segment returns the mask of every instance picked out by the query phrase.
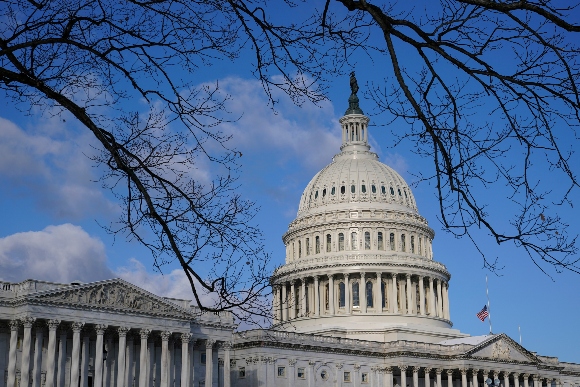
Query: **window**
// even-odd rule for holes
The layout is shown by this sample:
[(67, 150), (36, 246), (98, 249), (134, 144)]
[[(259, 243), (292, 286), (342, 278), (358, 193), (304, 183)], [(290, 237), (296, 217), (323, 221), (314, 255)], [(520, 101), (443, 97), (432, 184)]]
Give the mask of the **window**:
[(371, 307), (372, 308), (374, 304), (373, 301), (373, 285), (371, 281), (367, 281), (366, 284), (366, 301), (367, 307)]
[(381, 292), (382, 308), (385, 308), (386, 306), (386, 295), (385, 291), (386, 289), (385, 282), (382, 282), (381, 280)]
[(402, 196), (400, 188), (398, 188), (397, 191), (398, 191), (398, 195), (401, 196)]
[(353, 185), (355, 184), (351, 185), (351, 193), (355, 193), (355, 185)]
[(306, 238), (305, 255), (308, 256), (310, 252), (310, 239), (308, 238)]
[(370, 239), (370, 232), (365, 232), (364, 236), (365, 240), (364, 242), (365, 244), (365, 250), (370, 250), (371, 246)]
[(316, 191), (315, 194), (315, 201), (318, 197), (318, 191)]
[(334, 185), (331, 189), (331, 195), (335, 195), (335, 188)]
[(356, 251), (358, 243), (357, 238), (357, 233), (355, 232), (351, 232), (351, 249)]
[(374, 195), (376, 192), (376, 187), (374, 184), (371, 186), (371, 190)]
[(301, 258), (302, 254), (302, 246), (301, 241), (298, 241), (298, 257)]
[(339, 308), (344, 308), (345, 306), (345, 284), (344, 282), (340, 282), (339, 285)]
[(381, 192), (382, 194), (386, 194), (386, 190), (384, 186), (381, 186)]
[(384, 249), (383, 240), (383, 234), (382, 232), (378, 232), (377, 237), (377, 246), (378, 250), (382, 250)]
[(352, 291), (353, 303), (353, 307), (358, 307), (360, 306), (359, 297), (359, 284), (358, 282), (354, 282), (352, 285)]
[(362, 193), (366, 193), (366, 185), (363, 184), (361, 187), (361, 189)]
[(241, 378), (245, 378), (246, 374), (245, 367), (240, 367), (238, 370), (238, 377)]
[(320, 238), (321, 237), (317, 236), (315, 238), (315, 253), (318, 254), (320, 253)]
[(277, 376), (280, 377), (285, 377), (286, 375), (286, 368), (283, 366), (279, 366), (277, 369)]
[(326, 237), (326, 251), (329, 252), (331, 251), (331, 234), (327, 234)]
[(206, 353), (201, 353), (200, 360), (201, 364), (206, 364)]
[(406, 238), (405, 234), (402, 234), (401, 237), (401, 251), (405, 252), (406, 250)]
[(339, 233), (339, 242), (338, 240), (339, 251), (343, 251), (344, 249), (344, 235), (343, 233)]
[(325, 286), (325, 309), (328, 310), (329, 310), (329, 286), (328, 282)]
[(305, 379), (305, 368), (298, 368), (297, 371), (297, 377), (300, 379)]
[(408, 198), (407, 194), (406, 189), (403, 190), (405, 197), (406, 198)]
[(411, 253), (415, 254), (415, 243), (414, 236), (411, 236), (410, 243), (411, 249)]
[(328, 378), (328, 372), (326, 370), (322, 370), (320, 374), (322, 380), (327, 380)]
[(345, 186), (343, 186), (345, 185), (341, 186), (341, 194), (345, 194)]
[(420, 237), (418, 237), (418, 254), (422, 255), (422, 238)]
[(326, 195), (326, 189), (327, 188), (323, 189), (322, 195), (323, 199)]
[(350, 382), (351, 380), (351, 372), (347, 371), (346, 370), (343, 374), (343, 381), (346, 382)]
[(369, 383), (369, 374), (367, 372), (363, 372), (361, 375), (361, 382), (364, 383)]
[(390, 194), (394, 196), (395, 194), (394, 190), (391, 186), (390, 188)]
[(390, 250), (394, 251), (395, 249), (395, 238), (394, 233), (390, 233)]

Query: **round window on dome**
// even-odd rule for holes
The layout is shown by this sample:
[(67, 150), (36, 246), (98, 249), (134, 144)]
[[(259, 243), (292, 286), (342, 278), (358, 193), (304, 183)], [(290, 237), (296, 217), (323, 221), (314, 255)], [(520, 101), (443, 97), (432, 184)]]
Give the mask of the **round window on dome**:
[(355, 193), (355, 185), (351, 185), (351, 193)]
[(373, 194), (376, 193), (376, 186), (374, 184), (371, 186), (371, 190)]
[(361, 189), (362, 193), (366, 193), (366, 185), (363, 184), (361, 187)]

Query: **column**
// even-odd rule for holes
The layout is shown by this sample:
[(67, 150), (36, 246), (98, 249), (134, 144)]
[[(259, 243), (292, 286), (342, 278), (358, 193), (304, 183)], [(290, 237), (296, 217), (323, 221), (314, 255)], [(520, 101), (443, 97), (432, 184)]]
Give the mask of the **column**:
[(446, 371), (447, 375), (448, 383), (448, 387), (453, 387), (452, 374), (453, 376), (453, 370), (448, 370)]
[(467, 376), (468, 369), (466, 368), (461, 368), (460, 371), (461, 373), (462, 387), (468, 387)]
[(295, 292), (295, 285), (296, 281), (294, 278), (291, 282), (290, 301), (288, 302), (288, 306), (290, 309), (290, 318), (295, 320), (296, 316), (296, 310), (295, 299), (296, 301)]
[(319, 276), (315, 275), (314, 278), (314, 313), (315, 317), (320, 315), (320, 308), (319, 287)]
[(281, 289), (280, 285), (276, 285), (275, 288), (275, 303), (276, 313), (275, 315), (277, 320), (277, 324), (283, 321), (282, 311), (281, 294)]
[(334, 286), (334, 276), (335, 275), (332, 274), (328, 275), (329, 281), (329, 311), (330, 315), (334, 315), (335, 313), (335, 307)]
[(83, 340), (81, 350), (81, 383), (80, 383), (82, 387), (88, 387), (88, 382), (89, 360), (89, 335), (84, 333)]
[(444, 370), (439, 368), (437, 369), (436, 370), (436, 382), (437, 386), (435, 387), (442, 387), (442, 379), (441, 375), (443, 371)]
[(103, 340), (104, 333), (108, 325), (99, 324), (94, 326), (96, 333), (95, 351), (94, 366), (94, 387), (103, 387), (103, 349), (104, 345)]
[(282, 296), (281, 302), (282, 314), (282, 321), (288, 321), (288, 306), (287, 291), (286, 284), (285, 282), (281, 284)]
[(514, 387), (520, 387), (519, 382), (519, 373), (513, 373)]
[(126, 338), (127, 334), (130, 329), (129, 327), (122, 326), (117, 329), (118, 334), (119, 338), (118, 345), (117, 372), (117, 382), (116, 387), (125, 387), (125, 383), (126, 355)]
[(231, 364), (230, 353), (232, 345), (232, 343), (230, 342), (225, 342), (223, 346), (224, 350), (224, 387), (230, 387), (231, 385)]
[(413, 369), (413, 387), (419, 387), (419, 372), (421, 367), (417, 366), (414, 366)]
[(41, 325), (37, 324), (35, 328), (35, 332), (36, 334), (35, 341), (33, 365), (33, 387), (41, 387), (41, 371), (42, 359), (43, 337), (43, 328)]
[(387, 367), (384, 369), (386, 376), (384, 386), (385, 387), (393, 387), (393, 372), (392, 367)]
[(509, 380), (509, 372), (503, 371), (504, 385), (506, 387), (510, 387)]
[(22, 318), (21, 320), (24, 330), (22, 345), (21, 373), (20, 385), (26, 387), (29, 385), (30, 369), (31, 338), (31, 330), (35, 319), (29, 316)]
[[(188, 374), (189, 358), (189, 351), (188, 353), (189, 342), (192, 336), (190, 333), (181, 333), (181, 340), (182, 343), (181, 348), (181, 359), (182, 363), (181, 368), (181, 387), (185, 387), (189, 386)], [(139, 387), (146, 387), (146, 383), (142, 386)], [(141, 345), (143, 349), (143, 339)], [(146, 358), (146, 350), (145, 354), (144, 358)]]
[(350, 292), (349, 273), (345, 273), (344, 275), (345, 287), (345, 310), (347, 314), (351, 314), (351, 305)]
[(70, 367), (70, 387), (79, 387), (79, 373), (80, 351), (80, 333), (84, 324), (85, 323), (79, 322), (74, 322), (70, 325), (73, 332), (73, 342)]
[(442, 297), (442, 290), (441, 281), (439, 278), (437, 281), (437, 296), (438, 300), (437, 305), (437, 313), (438, 317), (443, 318)]
[(314, 370), (314, 369), (316, 362), (311, 360), (310, 362), (309, 360), (309, 366), (308, 381), (308, 385), (309, 387), (313, 387), (315, 385)]
[(361, 366), (359, 364), (355, 364), (353, 368), (354, 368), (353, 377), (353, 386), (355, 387), (359, 387), (361, 378), (360, 373)]
[(478, 387), (478, 371), (477, 369), (473, 369), (472, 372), (472, 387)]
[(435, 300), (434, 285), (433, 281), (434, 281), (433, 277), (429, 277), (429, 315), (432, 316), (436, 316), (435, 305)]
[(205, 387), (212, 387), (213, 369), (213, 346), (215, 342), (214, 340), (208, 339), (206, 342), (206, 364), (205, 383)]
[(523, 377), (524, 387), (529, 387), (529, 378), (530, 374), (525, 373), (521, 376)]
[(18, 339), (18, 331), (20, 324), (18, 320), (12, 320), (9, 322), (10, 330), (10, 339), (9, 356), (8, 365), (7, 386), (14, 386), (16, 378), (17, 347)]
[[(151, 329), (144, 329), (144, 328), (139, 331), (140, 339), (140, 344), (139, 373), (139, 387), (148, 387), (148, 374), (147, 370), (148, 358), (148, 338), (151, 333)], [(102, 387), (100, 386), (94, 386), (97, 387)]]
[(392, 273), (392, 285), (393, 289), (392, 294), (392, 306), (393, 304), (392, 311), (394, 313), (398, 313), (398, 306), (397, 277), (397, 273)]
[(58, 361), (57, 384), (58, 387), (64, 387), (65, 381), (66, 365), (66, 361), (67, 355), (66, 357), (67, 347), (67, 331), (68, 327), (62, 324), (60, 328), (59, 347)]
[[(46, 380), (45, 387), (54, 387), (55, 375), (55, 367), (56, 345), (56, 331), (59, 324), (60, 324), (60, 320), (48, 320), (47, 323), (49, 332), (48, 339), (47, 355), (46, 372)], [(94, 386), (97, 387), (102, 387), (100, 386)]]
[(419, 276), (418, 286), (419, 286), (420, 306), (420, 312), (419, 310), (420, 315), (424, 316), (426, 314), (425, 311), (425, 301), (424, 282), (424, 278), (423, 276)]
[(134, 356), (134, 336), (132, 333), (128, 333), (127, 338), (126, 353), (125, 384), (123, 384), (127, 387), (133, 387), (133, 378)]
[[(287, 381), (288, 379), (288, 386), (295, 386), (295, 367), (297, 360), (295, 359), (289, 359), (288, 362), (289, 367), (288, 368)], [(274, 368), (274, 369), (276, 373), (275, 366)]]
[(432, 370), (432, 368), (426, 367), (424, 370), (424, 375), (425, 373), (424, 380), (424, 386), (427, 387), (431, 387), (430, 378), (430, 373)]
[[(446, 281), (443, 285), (443, 297), (444, 303), (443, 301), (444, 309), (444, 318), (448, 320), (450, 320), (449, 300), (448, 293), (448, 284)], [(509, 384), (508, 386), (505, 387), (509, 387)]]
[(542, 387), (541, 384), (539, 375), (532, 375), (533, 383), (533, 387)]
[(409, 366), (404, 365), (400, 365), (399, 368), (401, 372), (401, 377), (400, 375), (401, 381), (401, 387), (405, 387), (407, 386), (406, 381), (406, 371), (408, 367)]
[(411, 274), (407, 273), (406, 276), (406, 290), (407, 306), (406, 310), (407, 314), (412, 314), (413, 310), (412, 303), (412, 296), (411, 291), (412, 293), (411, 280)]
[(382, 281), (382, 273), (377, 271), (376, 275), (375, 292), (375, 296), (374, 307), (376, 312), (382, 312), (382, 294), (381, 290), (382, 286), (381, 287)]
[(361, 313), (367, 313), (367, 303), (366, 282), (366, 273), (364, 272), (360, 272), (361, 280), (359, 286), (359, 295), (360, 309)]
[(169, 356), (168, 351), (169, 353), (168, 345), (169, 339), (172, 334), (170, 331), (163, 331), (160, 335), (162, 340), (162, 344), (161, 363), (160, 381), (159, 383), (160, 387), (168, 387), (168, 378)]
[(114, 359), (113, 354), (114, 356), (113, 334), (108, 332), (102, 339), (107, 343), (104, 347), (107, 351), (107, 355), (106, 360), (103, 361), (103, 385), (107, 387), (114, 385), (113, 375), (114, 365)]
[(306, 298), (306, 278), (302, 278), (301, 283), (301, 317), (303, 317), (307, 316), (306, 303), (307, 303)]
[(278, 295), (278, 290), (276, 285), (272, 285), (272, 324), (275, 325), (279, 323), (277, 303)]

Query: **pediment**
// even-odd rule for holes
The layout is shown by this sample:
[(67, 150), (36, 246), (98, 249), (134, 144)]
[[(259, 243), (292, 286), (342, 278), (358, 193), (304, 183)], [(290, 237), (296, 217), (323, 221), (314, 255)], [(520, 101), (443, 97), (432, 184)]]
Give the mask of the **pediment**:
[(98, 282), (72, 286), (26, 295), (23, 301), (37, 304), (65, 306), (73, 308), (87, 308), (91, 310), (114, 310), (126, 313), (138, 313), (157, 316), (193, 319), (193, 314), (188, 310), (178, 306), (121, 279), (114, 279)]
[(471, 349), (465, 354), (469, 357), (488, 359), (499, 361), (532, 362), (535, 363), (539, 362), (538, 358), (533, 354), (504, 334), (501, 334), (493, 336)]

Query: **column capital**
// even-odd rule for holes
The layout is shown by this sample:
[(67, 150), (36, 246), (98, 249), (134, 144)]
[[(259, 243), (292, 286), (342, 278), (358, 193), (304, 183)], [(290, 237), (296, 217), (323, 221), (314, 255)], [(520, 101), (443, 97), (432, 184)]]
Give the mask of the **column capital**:
[(20, 319), (20, 320), (24, 328), (31, 328), (36, 319), (30, 316), (25, 316)]
[(446, 372), (448, 376), (452, 376), (452, 375), (454, 371), (452, 369), (448, 369), (447, 371), (446, 369)]
[(366, 273), (363, 271), (361, 271), (360, 274), (361, 278), (365, 278)]
[(294, 278), (290, 280), (291, 285), (295, 286), (294, 285), (296, 284), (297, 280), (297, 279)]
[(433, 369), (433, 367), (425, 367), (424, 369), (424, 373), (426, 374), (430, 374), (430, 373)]
[(120, 338), (121, 337), (126, 337), (128, 332), (129, 332), (130, 328), (130, 327), (125, 326), (121, 326), (117, 328), (117, 332)]
[(344, 273), (343, 275), (346, 281), (347, 280), (348, 280), (350, 274), (347, 272), (348, 273)]
[(436, 368), (435, 371), (437, 375), (441, 375), (444, 370), (445, 369), (440, 368)]
[(220, 357), (219, 359), (218, 357), (218, 367), (223, 367), (224, 365), (224, 359)]
[(394, 272), (392, 273), (391, 274), (392, 278), (395, 279), (396, 279), (399, 273), (395, 272)]
[(297, 361), (297, 359), (293, 358), (291, 359), (289, 359), (288, 362), (289, 366), (294, 367), (296, 365)]
[(419, 366), (413, 366), (412, 368), (414, 373), (418, 373), (421, 369), (423, 367)]
[(319, 282), (320, 275), (313, 275), (314, 280), (315, 282)]
[(519, 379), (520, 374), (517, 372), (513, 372), (512, 374), (514, 379)]
[(104, 324), (98, 324), (94, 326), (95, 332), (96, 330), (97, 335), (103, 335), (108, 326)]
[(434, 278), (431, 276), (427, 277), (429, 278), (429, 282), (431, 285), (434, 281)]
[(540, 377), (539, 375), (531, 375), (533, 380), (535, 381), (539, 381)]
[(382, 273), (383, 272), (380, 271), (376, 272), (376, 274), (377, 278), (382, 277)]
[(205, 344), (206, 348), (206, 349), (210, 349), (213, 348), (214, 344), (215, 344), (215, 340), (209, 339), (207, 339)]
[(343, 364), (341, 363), (336, 363), (335, 365), (338, 370), (339, 368), (339, 370), (343, 368)]
[(140, 338), (143, 340), (143, 339), (147, 340), (152, 331), (151, 329), (143, 328), (139, 331)]
[(309, 366), (314, 367), (316, 365), (316, 361), (310, 360), (308, 362)]
[(49, 330), (56, 331), (56, 330), (62, 321), (56, 319), (52, 319), (47, 321), (46, 322), (47, 327), (48, 325)]
[(160, 334), (162, 341), (169, 341), (169, 339), (172, 335), (172, 332), (170, 331), (162, 331)]
[(356, 370), (354, 371), (359, 371), (361, 369), (361, 365), (360, 364), (356, 364), (352, 367)]
[(469, 369), (465, 367), (461, 368), (459, 370), (462, 375), (467, 375)]
[(330, 279), (334, 280), (334, 278), (335, 274), (328, 274), (329, 281)]
[(409, 279), (411, 278), (412, 274), (410, 273), (405, 273), (406, 278)]
[(84, 322), (80, 322), (76, 321), (71, 323), (71, 328), (74, 333), (80, 333), (80, 332), (83, 328), (85, 323)]
[(221, 347), (226, 350), (231, 350), (232, 346), (232, 342), (230, 341), (225, 341), (221, 343)]
[(521, 374), (524, 379), (526, 379), (530, 377), (530, 374), (528, 373), (524, 373), (522, 374)]
[(386, 366), (388, 367), (384, 367), (384, 372), (387, 373), (391, 373), (393, 372), (393, 368), (390, 366)]
[(407, 371), (408, 367), (407, 365), (399, 365), (398, 368), (400, 369), (401, 373), (407, 374), (406, 373), (406, 369)]
[(184, 344), (188, 344), (190, 341), (192, 337), (192, 334), (190, 333), (183, 333), (180, 335), (181, 341)]

